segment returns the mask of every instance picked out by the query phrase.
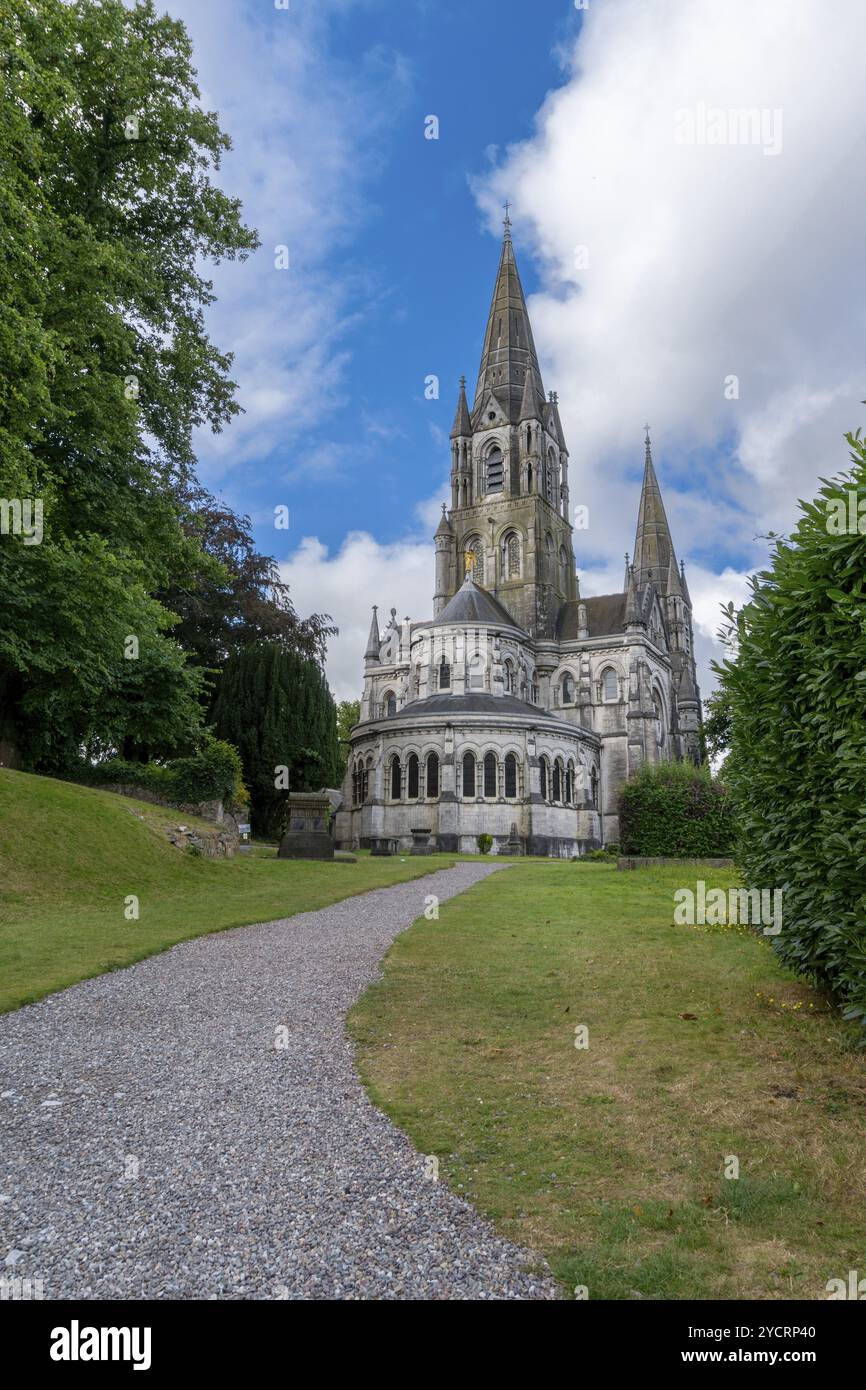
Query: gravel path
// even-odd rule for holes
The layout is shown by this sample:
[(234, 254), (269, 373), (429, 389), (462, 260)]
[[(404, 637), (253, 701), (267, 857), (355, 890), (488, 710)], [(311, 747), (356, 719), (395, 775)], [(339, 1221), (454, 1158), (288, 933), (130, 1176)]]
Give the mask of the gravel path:
[(496, 1236), (471, 1207), (425, 1176), (425, 1161), (404, 1135), (370, 1104), (356, 1076), (343, 1026), (346, 1010), (371, 979), (392, 938), (423, 913), (427, 893), (446, 900), (494, 871), (494, 866), (465, 863), (412, 882), (348, 899), (324, 910), (199, 938), (124, 970), (88, 981), (0, 1019), (0, 1254), (1, 1274), (43, 1280), (44, 1298), (551, 1298), (557, 1293), (549, 1279), (529, 1272), (530, 1255)]

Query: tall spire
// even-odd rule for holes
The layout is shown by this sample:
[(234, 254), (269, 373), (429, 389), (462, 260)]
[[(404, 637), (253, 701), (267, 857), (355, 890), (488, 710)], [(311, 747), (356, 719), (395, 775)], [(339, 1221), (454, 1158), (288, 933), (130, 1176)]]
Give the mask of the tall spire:
[(516, 263), (510, 229), (511, 223), (506, 212), (501, 256), (486, 328), (472, 414), (479, 411), (489, 391), (493, 393), (511, 423), (519, 422), (526, 375), (530, 372), (543, 401), (544, 391), (524, 295)]
[(648, 424), (646, 425), (645, 464), (633, 560), (633, 567), (638, 588), (643, 588), (648, 581), (651, 573), (658, 586), (664, 590), (674, 549), (673, 543), (652, 458)]

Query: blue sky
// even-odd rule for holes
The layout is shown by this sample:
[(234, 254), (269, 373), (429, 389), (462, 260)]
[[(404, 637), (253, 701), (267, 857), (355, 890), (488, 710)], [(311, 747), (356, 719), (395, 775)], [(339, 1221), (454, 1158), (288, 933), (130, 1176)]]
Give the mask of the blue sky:
[[(280, 560), (300, 611), (328, 610), (342, 628), (328, 663), (337, 696), (357, 694), (370, 603), (422, 618), (431, 608), (434, 518), (447, 495), (448, 443), (458, 376), (465, 371), (472, 389), (499, 250), (503, 199), (511, 200), (515, 243), (547, 389), (557, 389), (571, 456), (572, 501), (590, 507), (590, 530), (574, 534), (583, 593), (621, 587), (623, 552), (633, 545), (646, 418), (678, 552), (687, 559), (705, 687), (720, 602), (745, 597), (747, 576), (767, 551), (756, 536), (793, 523), (797, 497), (846, 463), (842, 432), (860, 423), (866, 362), (862, 242), (864, 101), (857, 63), (858, 0), (839, 0), (832, 30), (807, 0), (732, 0), (722, 8), (710, 0), (594, 0), (582, 11), (570, 0), (294, 0), (282, 11), (270, 0), (168, 0), (192, 34), (205, 104), (216, 109), (235, 144), (220, 177), (241, 200), (264, 245), (250, 263), (216, 268), (211, 330), (221, 347), (234, 351), (244, 417), (222, 436), (198, 441), (203, 480), (254, 519), (259, 545)], [(748, 137), (708, 143), (698, 129), (708, 110), (755, 109), (767, 118)], [(291, 530), (274, 531), (273, 508), (290, 508)], [(439, 377), (440, 400), (424, 399), (427, 376)], [(289, 247), (289, 270), (273, 266), (279, 245)], [(423, 138), (429, 115), (439, 118), (439, 139)]]

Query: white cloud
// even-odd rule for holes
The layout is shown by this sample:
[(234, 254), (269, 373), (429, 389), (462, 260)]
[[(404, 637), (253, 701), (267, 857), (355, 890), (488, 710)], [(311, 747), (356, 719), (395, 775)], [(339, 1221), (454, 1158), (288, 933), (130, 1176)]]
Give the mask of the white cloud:
[(348, 534), (338, 552), (331, 554), (316, 537), (307, 537), (281, 568), (282, 577), (290, 586), (293, 603), (299, 613), (329, 612), (340, 627), (340, 635), (329, 643), (328, 678), (336, 700), (359, 698), (363, 682), (362, 659), (370, 627), (372, 603), (378, 604), (380, 629), (386, 627), (392, 606), (397, 606), (397, 621), (407, 616), (413, 621), (431, 617), (434, 580), (434, 552), (430, 538), (410, 537), (384, 545), (368, 533), (359, 531)]
[[(235, 353), (234, 374), (245, 413), (217, 437), (203, 431), (196, 441), (204, 481), (243, 487), (245, 463), (263, 463), (278, 446), (290, 442), (345, 401), (345, 377), (351, 356), (339, 343), (380, 289), (347, 262), (336, 276), (329, 259), (349, 242), (360, 221), (376, 213), (365, 193), (383, 158), (383, 134), (402, 107), (412, 80), (404, 57), (381, 46), (372, 47), (352, 68), (337, 62), (330, 49), (328, 27), (336, 13), (362, 0), (343, 0), (330, 6), (294, 5), (286, 12), (262, 5), (257, 13), (235, 0), (168, 0), (171, 15), (184, 21), (191, 34), (204, 107), (218, 109), (222, 128), (231, 136), (235, 149), (223, 160), (222, 183), (242, 203), (245, 220), (259, 230), (262, 246), (245, 264), (226, 263), (211, 272), (218, 298), (208, 313), (208, 330), (218, 345)], [(289, 269), (275, 269), (275, 247), (288, 246)]]

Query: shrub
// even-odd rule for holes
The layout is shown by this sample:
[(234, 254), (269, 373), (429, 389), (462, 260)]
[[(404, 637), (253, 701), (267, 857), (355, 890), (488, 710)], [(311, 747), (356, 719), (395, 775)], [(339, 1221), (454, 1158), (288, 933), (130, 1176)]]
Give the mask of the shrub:
[(708, 768), (681, 761), (642, 767), (636, 777), (621, 789), (619, 805), (621, 850), (624, 855), (705, 857), (731, 854), (735, 839), (735, 827), (730, 797), (723, 786), (713, 779)]
[(485, 854), (489, 853), (493, 844), (493, 837), (488, 833), (482, 833), (477, 836), (477, 843), (480, 853)]
[(782, 890), (782, 930), (772, 943), (784, 963), (828, 990), (844, 1005), (845, 1016), (858, 1022), (866, 1045), (866, 632), (866, 446), (858, 433), (847, 437), (854, 466), (851, 472), (823, 485), (814, 501), (800, 504), (801, 518), (790, 539), (777, 539), (768, 569), (753, 578), (751, 599), (738, 614), (728, 608), (731, 656), (716, 668), (731, 711), (730, 751), (724, 768), (738, 808), (738, 858), (750, 887)]
[(196, 804), (203, 801), (221, 800), (228, 805), (244, 806), (248, 798), (242, 781), (240, 755), (231, 744), (210, 737), (196, 754), (162, 764), (133, 762), (118, 757), (92, 766), (83, 766), (70, 775), (74, 780), (93, 785), (116, 785), (137, 786), (158, 796), (165, 801), (181, 804)]

